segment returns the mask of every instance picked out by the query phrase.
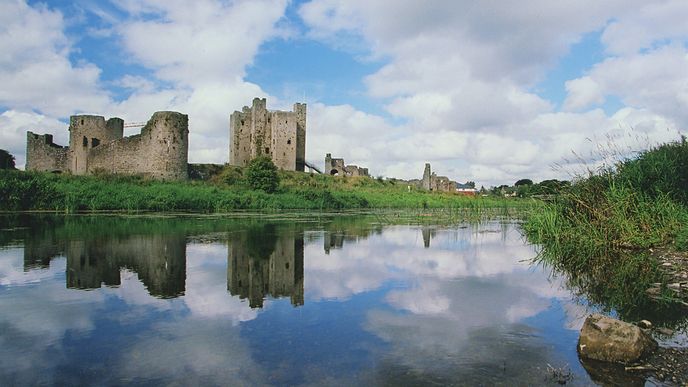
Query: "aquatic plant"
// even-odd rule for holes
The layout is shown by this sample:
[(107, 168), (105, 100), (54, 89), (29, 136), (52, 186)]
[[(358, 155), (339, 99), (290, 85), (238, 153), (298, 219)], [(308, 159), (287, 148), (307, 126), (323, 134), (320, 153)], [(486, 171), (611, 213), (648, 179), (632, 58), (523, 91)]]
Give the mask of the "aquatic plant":
[(582, 288), (591, 289), (604, 288), (594, 293), (601, 294), (613, 305), (627, 308), (633, 304), (639, 305), (645, 302), (644, 291), (652, 284), (663, 280), (658, 265), (647, 249), (658, 246), (673, 246), (684, 248), (688, 215), (686, 187), (688, 176), (688, 145), (683, 137), (682, 140), (662, 145), (640, 153), (637, 157), (623, 160), (612, 166), (606, 166), (583, 178), (578, 178), (551, 203), (529, 216), (523, 228), (529, 241), (542, 247), (538, 259), (568, 273)]

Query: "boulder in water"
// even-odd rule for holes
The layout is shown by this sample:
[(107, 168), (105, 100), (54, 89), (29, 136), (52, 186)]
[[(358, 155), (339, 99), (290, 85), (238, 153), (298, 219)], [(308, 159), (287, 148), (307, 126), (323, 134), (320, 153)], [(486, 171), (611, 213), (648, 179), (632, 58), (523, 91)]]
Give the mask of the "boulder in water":
[(653, 351), (657, 348), (657, 342), (640, 328), (634, 325), (599, 314), (591, 314), (586, 320), (581, 331), (578, 343), (578, 352), (581, 357), (597, 360), (627, 364), (635, 362)]

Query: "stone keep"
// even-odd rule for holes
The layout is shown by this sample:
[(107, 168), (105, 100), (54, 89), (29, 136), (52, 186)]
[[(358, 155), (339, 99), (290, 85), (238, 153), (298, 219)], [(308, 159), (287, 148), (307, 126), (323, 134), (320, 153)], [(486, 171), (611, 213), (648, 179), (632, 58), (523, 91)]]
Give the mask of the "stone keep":
[(27, 131), (27, 155), (26, 170), (57, 172), (67, 172), (77, 175), (100, 173), (111, 173), (137, 175), (166, 180), (183, 180), (187, 178), (188, 158), (188, 116), (177, 112), (155, 112), (139, 134), (128, 137), (123, 136), (124, 121), (118, 117), (105, 120), (103, 116), (83, 115), (70, 116), (69, 146), (65, 147), (54, 144), (52, 134), (40, 135)]
[(254, 98), (251, 107), (244, 106), (242, 111), (236, 111), (230, 115), (230, 137), (229, 160), (231, 165), (245, 167), (254, 158), (265, 155), (269, 157), (278, 168), (285, 170), (304, 171), (305, 165), (306, 115), (306, 104), (295, 103), (292, 112), (278, 111), (268, 111), (266, 107), (266, 99)]

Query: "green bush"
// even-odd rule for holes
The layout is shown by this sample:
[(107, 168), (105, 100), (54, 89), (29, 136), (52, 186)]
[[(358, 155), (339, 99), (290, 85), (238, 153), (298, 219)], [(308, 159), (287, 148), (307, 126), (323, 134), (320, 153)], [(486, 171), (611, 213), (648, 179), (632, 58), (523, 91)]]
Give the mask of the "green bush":
[(0, 169), (8, 169), (12, 170), (16, 169), (15, 164), (15, 157), (4, 149), (0, 149)]
[(279, 176), (277, 172), (277, 168), (269, 157), (265, 156), (261, 156), (252, 160), (246, 168), (246, 180), (250, 188), (263, 191), (269, 193), (275, 192), (279, 186)]

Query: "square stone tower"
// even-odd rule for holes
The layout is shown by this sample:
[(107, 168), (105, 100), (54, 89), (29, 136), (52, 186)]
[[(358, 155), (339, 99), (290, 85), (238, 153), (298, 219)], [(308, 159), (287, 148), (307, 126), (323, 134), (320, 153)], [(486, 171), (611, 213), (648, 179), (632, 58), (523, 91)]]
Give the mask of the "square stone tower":
[(246, 166), (252, 159), (264, 155), (270, 157), (277, 167), (284, 170), (305, 171), (306, 111), (306, 104), (296, 103), (293, 111), (269, 111), (266, 107), (266, 99), (254, 98), (251, 107), (246, 106), (240, 111), (236, 111), (230, 115), (230, 131), (229, 164), (237, 166)]

